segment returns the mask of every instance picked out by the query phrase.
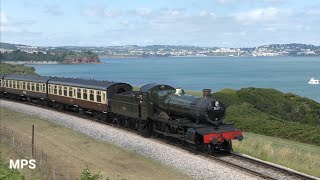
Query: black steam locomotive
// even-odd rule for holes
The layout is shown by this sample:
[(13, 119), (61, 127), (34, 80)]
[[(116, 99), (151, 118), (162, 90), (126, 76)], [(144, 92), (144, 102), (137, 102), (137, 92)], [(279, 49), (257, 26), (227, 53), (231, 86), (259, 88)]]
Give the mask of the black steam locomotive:
[(61, 110), (70, 110), (88, 114), (106, 122), (115, 123), (121, 126), (138, 131), (147, 135), (151, 135), (193, 147), (197, 149), (211, 153), (215, 151), (232, 151), (232, 146), (231, 141), (235, 139), (243, 140), (242, 131), (238, 130), (233, 124), (224, 123), (223, 121), (226, 111), (224, 105), (211, 97), (211, 89), (203, 89), (203, 97), (193, 96), (185, 93), (183, 89), (179, 88), (174, 88), (168, 85), (160, 84), (149, 84), (141, 87), (139, 91), (133, 91), (132, 86), (126, 83), (66, 78), (35, 76), (5, 75), (7, 76), (0, 76), (0, 95), (8, 98), (31, 101), (44, 106), (51, 106)]

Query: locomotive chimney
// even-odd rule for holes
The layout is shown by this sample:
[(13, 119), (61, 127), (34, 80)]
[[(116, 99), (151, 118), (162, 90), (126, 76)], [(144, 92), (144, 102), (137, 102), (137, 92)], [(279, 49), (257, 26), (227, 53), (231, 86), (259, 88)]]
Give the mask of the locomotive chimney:
[(203, 98), (211, 97), (211, 89), (203, 89)]

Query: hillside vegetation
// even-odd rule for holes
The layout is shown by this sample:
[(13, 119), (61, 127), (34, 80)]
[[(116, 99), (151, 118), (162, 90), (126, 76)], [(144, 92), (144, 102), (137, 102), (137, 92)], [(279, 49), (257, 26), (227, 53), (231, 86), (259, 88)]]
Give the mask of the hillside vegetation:
[(219, 92), (213, 94), (213, 97), (223, 102), (227, 107), (226, 121), (233, 122), (235, 123), (237, 127), (245, 131), (288, 139), (313, 144), (320, 145), (320, 104), (312, 100), (290, 93), (283, 93), (273, 89), (251, 88), (244, 88), (238, 91), (229, 89), (225, 89)]
[(14, 50), (16, 51), (10, 52), (0, 53), (0, 60), (3, 61), (54, 61), (62, 63), (70, 64), (91, 63), (99, 63), (100, 61), (98, 55), (90, 51), (86, 51), (78, 52), (63, 50), (56, 50), (52, 52), (40, 52), (42, 51), (31, 53), (19, 50)]
[(38, 75), (35, 73), (35, 69), (36, 68), (27, 66), (21, 65), (15, 65), (3, 63), (0, 63), (0, 74), (13, 74), (30, 75)]

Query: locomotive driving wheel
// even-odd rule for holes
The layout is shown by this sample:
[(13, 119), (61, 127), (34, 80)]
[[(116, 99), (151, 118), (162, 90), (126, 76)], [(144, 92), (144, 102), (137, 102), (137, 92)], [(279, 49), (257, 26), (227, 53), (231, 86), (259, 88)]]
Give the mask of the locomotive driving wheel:
[(159, 133), (156, 131), (160, 130), (158, 128), (158, 123), (154, 121), (152, 125), (152, 135), (157, 138), (159, 137)]
[(211, 155), (213, 152), (213, 148), (214, 148), (212, 144), (210, 143), (209, 143), (205, 145), (204, 149), (204, 153)]
[(171, 129), (169, 125), (164, 123), (164, 126), (163, 131), (165, 134), (164, 133), (164, 138), (169, 141), (172, 141), (172, 137), (170, 136), (171, 134)]

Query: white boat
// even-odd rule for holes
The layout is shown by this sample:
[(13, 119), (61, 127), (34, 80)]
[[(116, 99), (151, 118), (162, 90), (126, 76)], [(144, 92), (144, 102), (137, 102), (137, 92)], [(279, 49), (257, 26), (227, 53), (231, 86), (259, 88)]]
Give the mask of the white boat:
[(319, 79), (311, 78), (308, 83), (309, 84), (314, 84), (312, 85), (319, 84), (320, 84), (320, 80)]

